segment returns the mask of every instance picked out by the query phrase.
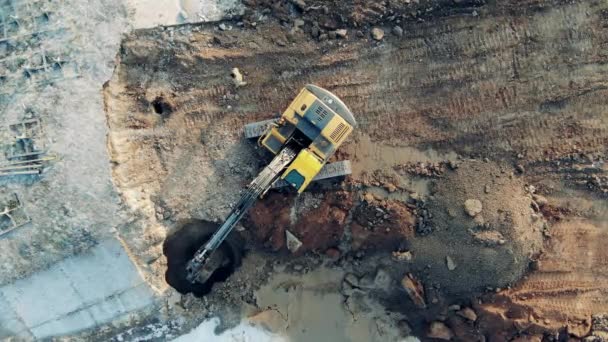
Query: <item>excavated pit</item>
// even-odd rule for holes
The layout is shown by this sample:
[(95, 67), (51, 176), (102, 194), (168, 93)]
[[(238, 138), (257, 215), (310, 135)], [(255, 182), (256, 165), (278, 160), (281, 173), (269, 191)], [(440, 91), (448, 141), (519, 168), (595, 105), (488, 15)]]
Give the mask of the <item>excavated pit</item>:
[(195, 253), (209, 238), (220, 225), (212, 222), (201, 220), (192, 220), (182, 224), (175, 232), (168, 236), (163, 245), (163, 253), (167, 259), (167, 270), (165, 274), (165, 279), (169, 285), (182, 294), (192, 293), (194, 296), (199, 297), (206, 295), (211, 291), (215, 283), (226, 281), (235, 270), (240, 266), (241, 262), (242, 252), (235, 236), (230, 236), (220, 247), (216, 253), (220, 253), (228, 259), (228, 264), (217, 269), (212, 275), (207, 282), (203, 284), (197, 283), (193, 284), (186, 279), (186, 267), (189, 260), (193, 257)]

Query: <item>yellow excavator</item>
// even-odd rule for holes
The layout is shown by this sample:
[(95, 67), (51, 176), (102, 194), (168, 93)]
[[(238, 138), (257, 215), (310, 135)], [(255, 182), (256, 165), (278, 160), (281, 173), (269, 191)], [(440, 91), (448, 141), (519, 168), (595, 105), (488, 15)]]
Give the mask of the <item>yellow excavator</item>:
[(206, 283), (215, 270), (222, 266), (224, 257), (214, 254), (235, 226), (258, 198), (266, 193), (279, 178), (296, 188), (298, 193), (303, 192), (318, 174), (336, 150), (341, 145), (356, 126), (356, 122), (351, 112), (341, 100), (329, 91), (314, 85), (306, 85), (283, 113), (280, 118), (272, 123), (258, 141), (259, 145), (276, 155), (272, 160), (247, 187), (242, 196), (222, 224), (202, 247), (198, 249), (186, 267), (186, 278), (192, 283)]

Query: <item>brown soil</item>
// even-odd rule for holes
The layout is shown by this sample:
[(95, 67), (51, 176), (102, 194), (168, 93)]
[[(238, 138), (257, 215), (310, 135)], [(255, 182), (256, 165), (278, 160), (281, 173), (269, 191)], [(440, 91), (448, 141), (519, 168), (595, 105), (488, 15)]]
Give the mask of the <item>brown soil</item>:
[(552, 239), (541, 258), (534, 265), (535, 270), (513, 288), (501, 292), (488, 303), (479, 307), (487, 313), (517, 323), (526, 329), (540, 331), (555, 331), (566, 326), (568, 333), (582, 338), (589, 333), (593, 315), (604, 312), (608, 304), (608, 253), (604, 245), (608, 232), (583, 220), (570, 220), (556, 225), (551, 229)]
[[(562, 327), (569, 326), (572, 334), (583, 335), (588, 316), (608, 309), (599, 297), (607, 287), (594, 272), (600, 270), (604, 259), (586, 255), (595, 249), (577, 244), (601, 237), (606, 221), (606, 160), (608, 141), (606, 70), (607, 4), (597, 1), (510, 1), (486, 4), (469, 1), (443, 6), (441, 1), (415, 2), (305, 1), (306, 8), (293, 8), (292, 2), (255, 2), (271, 10), (256, 9), (243, 17), (244, 27), (225, 32), (210, 24), (134, 32), (124, 40), (116, 72), (104, 89), (109, 126), (109, 144), (114, 179), (125, 203), (138, 213), (141, 221), (118, 230), (151, 278), (156, 278), (167, 262), (162, 258), (153, 259), (150, 254), (159, 253), (159, 239), (181, 219), (195, 217), (217, 222), (223, 218), (243, 187), (270, 158), (240, 137), (243, 124), (276, 116), (304, 83), (316, 83), (338, 94), (356, 114), (360, 126), (337, 156), (353, 160), (353, 176), (343, 184), (328, 182), (300, 196), (271, 192), (259, 202), (243, 225), (245, 241), (254, 251), (232, 278), (234, 285), (219, 285), (216, 290), (222, 300), (240, 301), (231, 291), (244, 284), (256, 287), (268, 278), (255, 265), (281, 258), (300, 260), (312, 269), (308, 256), (330, 250), (335, 264), (374, 274), (379, 263), (383, 263), (397, 281), (410, 271), (423, 282), (428, 309), (416, 309), (402, 289), (394, 288), (388, 307), (405, 312), (415, 331), (435, 320), (442, 320), (458, 339), (505, 341), (523, 334), (555, 336)], [(284, 253), (264, 254), (260, 251), (284, 251), (286, 228), (304, 243), (295, 257)], [(480, 319), (474, 323), (446, 309), (452, 303), (472, 305)], [(348, 26), (347, 37), (319, 41), (312, 33), (317, 24), (323, 33)], [(516, 284), (542, 246), (543, 233), (549, 247), (527, 279)], [(478, 199), (484, 207), (478, 217), (472, 218), (463, 210), (466, 199)], [(368, 34), (369, 25), (380, 25), (386, 33), (382, 41), (373, 41)], [(229, 75), (238, 66), (248, 84), (237, 88)], [(390, 261), (391, 252), (412, 251), (412, 261)], [(567, 232), (573, 215), (589, 220), (585, 225)], [(493, 292), (511, 285), (508, 291), (479, 298), (487, 287)], [(534, 193), (548, 197), (544, 206), (531, 201)], [(295, 18), (305, 20), (304, 29), (294, 29)], [(390, 33), (396, 24), (404, 30), (403, 36)], [(557, 227), (540, 229), (545, 220)], [(457, 154), (462, 161), (454, 171)], [(571, 263), (559, 261), (567, 254)], [(449, 255), (453, 270), (447, 269)]]

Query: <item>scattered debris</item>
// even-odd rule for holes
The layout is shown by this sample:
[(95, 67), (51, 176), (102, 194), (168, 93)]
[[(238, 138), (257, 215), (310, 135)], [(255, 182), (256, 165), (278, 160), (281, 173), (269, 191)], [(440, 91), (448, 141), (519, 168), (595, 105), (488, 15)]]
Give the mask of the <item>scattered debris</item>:
[(396, 251), (391, 253), (394, 260), (398, 261), (411, 262), (413, 257), (411, 252), (409, 251), (399, 252), (401, 251)]
[(392, 193), (396, 191), (397, 191), (397, 187), (394, 184), (390, 183), (386, 183), (384, 186), (386, 190), (390, 193)]
[(381, 268), (377, 270), (376, 275), (374, 279), (374, 283), (377, 289), (378, 288), (387, 291), (390, 287), (392, 280), (392, 279), (389, 273), (385, 270)]
[(325, 251), (325, 255), (331, 259), (333, 260), (337, 260), (340, 258), (341, 254), (340, 250), (336, 248), (330, 248)]
[(469, 320), (469, 321), (473, 321), (473, 322), (477, 320), (477, 315), (473, 309), (466, 307), (459, 311), (457, 311), (457, 315), (458, 315)]
[(235, 67), (236, 68), (233, 68), (231, 72), (231, 76), (236, 87), (246, 86), (247, 82), (244, 82), (243, 77), (239, 69)]
[(446, 265), (448, 269), (448, 270), (452, 271), (456, 269), (457, 265), (456, 264), (450, 256), (446, 256)]
[(395, 36), (400, 37), (402, 37), (404, 32), (403, 33), (403, 29), (399, 26), (395, 26), (394, 28), (393, 26), (392, 32)]
[(482, 211), (482, 202), (476, 199), (467, 199), (464, 204), (465, 210), (469, 216), (474, 217)]
[(381, 29), (376, 27), (371, 30), (371, 32), (372, 38), (377, 41), (381, 41), (384, 37), (384, 31)]
[(345, 275), (344, 280), (345, 281), (351, 285), (357, 287), (359, 286), (359, 279), (354, 274), (350, 273), (349, 273)]
[(447, 340), (451, 340), (453, 336), (453, 333), (443, 322), (435, 321), (430, 324), (429, 329), (427, 335), (427, 337), (436, 339)]
[(0, 176), (29, 175), (34, 175), (42, 173), (48, 162), (54, 160), (56, 156), (47, 155), (47, 150), (45, 144), (44, 134), (41, 123), (38, 119), (27, 119), (14, 124), (9, 124), (4, 136), (4, 140), (9, 142), (5, 150), (6, 163), (0, 164)]
[(414, 278), (412, 274), (407, 274), (401, 281), (402, 286), (412, 301), (417, 307), (422, 309), (426, 308), (426, 304), (424, 298), (424, 290), (422, 286), (419, 281)]
[(17, 194), (13, 193), (8, 195), (4, 195), (0, 200), (0, 207), (2, 210), (0, 213), (0, 236), (5, 234), (9, 232), (30, 222), (30, 218), (25, 212), (19, 199)]
[(502, 245), (506, 243), (504, 236), (499, 232), (495, 230), (489, 230), (487, 231), (472, 232), (473, 238), (477, 241), (488, 246), (493, 246)]
[(296, 253), (298, 249), (302, 246), (303, 243), (294, 235), (289, 231), (285, 229), (286, 241), (287, 247), (290, 252), (295, 253)]
[(364, 196), (364, 200), (369, 204), (373, 203), (375, 199), (373, 195), (374, 194), (368, 193), (367, 192)]
[(232, 30), (232, 26), (224, 23), (220, 23), (219, 25), (219, 29), (222, 31), (227, 31)]
[(535, 194), (535, 195), (532, 196), (534, 202), (541, 208), (547, 204), (548, 203), (547, 199), (543, 196)]
[(347, 37), (347, 35), (348, 31), (345, 29), (339, 29), (335, 31), (336, 36), (339, 38), (343, 38), (343, 39)]

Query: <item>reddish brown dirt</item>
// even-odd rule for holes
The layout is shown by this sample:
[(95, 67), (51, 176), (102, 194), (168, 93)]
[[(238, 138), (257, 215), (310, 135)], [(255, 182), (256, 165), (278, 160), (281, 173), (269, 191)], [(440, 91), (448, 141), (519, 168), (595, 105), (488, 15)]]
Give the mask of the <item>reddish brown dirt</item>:
[(608, 237), (608, 232), (582, 220), (567, 220), (556, 225), (551, 229), (552, 237), (548, 247), (538, 262), (535, 270), (516, 286), (497, 295), (490, 302), (479, 307), (490, 315), (494, 315), (530, 330), (541, 331), (555, 331), (566, 326), (568, 333), (581, 337), (588, 335), (593, 315), (604, 312), (608, 306), (608, 251), (605, 247), (605, 242)]
[(407, 246), (407, 242), (414, 237), (415, 217), (412, 213), (412, 209), (408, 208), (404, 203), (392, 200), (384, 201), (373, 200), (370, 203), (366, 202), (361, 203), (353, 212), (353, 222), (350, 226), (352, 237), (352, 247), (354, 250), (363, 249), (374, 251), (394, 251), (403, 249)]

